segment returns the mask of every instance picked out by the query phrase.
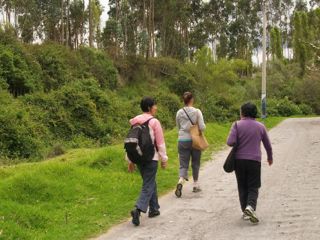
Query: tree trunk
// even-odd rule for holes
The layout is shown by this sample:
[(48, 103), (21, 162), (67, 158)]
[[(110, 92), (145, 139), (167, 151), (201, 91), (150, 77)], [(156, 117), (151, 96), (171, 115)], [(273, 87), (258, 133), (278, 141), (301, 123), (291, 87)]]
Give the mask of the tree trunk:
[(152, 45), (152, 49), (151, 56), (154, 57), (155, 55), (155, 33), (154, 35), (155, 29), (154, 17), (155, 13), (154, 4), (154, 0), (152, 0), (152, 7), (151, 5), (152, 13), (152, 17), (151, 15), (152, 20), (151, 29), (152, 33), (151, 31)]
[(147, 12), (148, 20), (147, 28), (148, 38), (147, 54), (146, 59), (148, 59), (150, 57), (151, 53), (151, 1), (153, 0), (149, 0), (149, 4)]
[(115, 40), (115, 57), (117, 58), (119, 55), (119, 51), (118, 42), (119, 38), (118, 33), (119, 17), (119, 0), (116, 0), (116, 20), (117, 26)]
[(93, 20), (92, 5), (92, 0), (89, 0), (89, 7), (88, 5), (89, 9), (89, 46), (92, 47), (93, 47)]
[(69, 10), (70, 0), (67, 0), (66, 5), (67, 3), (66, 10), (66, 22), (67, 26), (66, 31), (66, 41), (65, 45), (68, 46), (68, 45), (71, 46), (70, 29), (70, 21)]
[(17, 31), (18, 26), (17, 21), (18, 16), (16, 8), (14, 10), (14, 27)]
[(7, 8), (6, 11), (7, 23), (11, 24), (11, 10)]
[(64, 5), (64, 0), (61, 0), (61, 28), (60, 39), (60, 43), (63, 44), (64, 42), (64, 30), (65, 32), (64, 27), (64, 10), (65, 12)]

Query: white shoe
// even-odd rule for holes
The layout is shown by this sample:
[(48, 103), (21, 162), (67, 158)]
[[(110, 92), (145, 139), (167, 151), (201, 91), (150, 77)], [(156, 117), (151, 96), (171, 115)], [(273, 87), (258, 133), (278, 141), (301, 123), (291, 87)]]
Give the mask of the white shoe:
[(200, 192), (203, 190), (199, 187), (201, 186), (194, 186), (193, 188), (193, 192), (196, 193)]
[(244, 211), (244, 214), (249, 217), (250, 222), (254, 224), (258, 224), (259, 222), (259, 220), (255, 213), (254, 209), (253, 209), (249, 204)]
[(242, 219), (242, 220), (247, 221), (251, 220), (250, 219), (250, 217), (244, 213), (243, 212)]

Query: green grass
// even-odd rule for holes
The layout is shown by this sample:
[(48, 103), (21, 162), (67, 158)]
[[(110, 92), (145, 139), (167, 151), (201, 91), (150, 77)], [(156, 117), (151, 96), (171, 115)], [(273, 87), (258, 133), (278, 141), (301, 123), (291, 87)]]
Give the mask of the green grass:
[[(122, 145), (118, 145), (97, 149), (81, 149), (73, 150), (62, 156), (54, 159), (38, 163), (28, 163), (0, 168), (0, 239), (47, 239), (83, 239), (104, 232), (113, 225), (122, 221), (128, 217), (128, 213), (134, 204), (140, 190), (141, 180), (138, 173), (131, 174), (127, 173), (126, 163), (124, 159), (124, 153)], [(172, 130), (165, 133), (169, 159), (169, 167), (165, 170), (159, 170), (158, 179), (159, 192), (163, 194), (173, 188), (177, 180), (178, 168), (176, 130)], [(208, 124), (206, 134), (211, 145), (209, 150), (204, 153), (203, 161), (210, 159), (212, 151), (217, 150), (224, 146), (229, 129), (231, 124)], [(279, 123), (284, 118), (268, 118), (265, 123), (269, 128)]]

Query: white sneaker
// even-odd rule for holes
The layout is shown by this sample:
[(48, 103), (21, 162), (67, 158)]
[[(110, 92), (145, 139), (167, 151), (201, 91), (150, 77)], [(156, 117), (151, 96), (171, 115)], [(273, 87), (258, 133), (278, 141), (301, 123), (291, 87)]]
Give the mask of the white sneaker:
[(203, 191), (202, 190), (198, 182), (197, 181), (193, 183), (193, 192), (196, 193)]
[(247, 221), (251, 220), (250, 219), (250, 217), (244, 213), (243, 212), (242, 219), (242, 220)]
[(259, 220), (255, 213), (254, 209), (253, 209), (249, 204), (244, 211), (244, 214), (249, 217), (250, 222), (254, 224), (258, 224), (259, 222)]

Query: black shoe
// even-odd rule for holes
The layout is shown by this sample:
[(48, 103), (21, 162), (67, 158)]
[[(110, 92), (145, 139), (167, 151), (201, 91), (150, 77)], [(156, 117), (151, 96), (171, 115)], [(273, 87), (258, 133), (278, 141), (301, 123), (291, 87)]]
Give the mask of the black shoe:
[(160, 215), (160, 211), (158, 210), (151, 210), (153, 211), (149, 211), (148, 217), (151, 218), (152, 218), (156, 217)]
[(133, 210), (131, 212), (132, 219), (132, 223), (136, 226), (139, 226), (140, 224), (140, 211), (137, 209)]
[(182, 191), (183, 185), (180, 183), (178, 183), (176, 187), (175, 195), (179, 198), (182, 196)]

